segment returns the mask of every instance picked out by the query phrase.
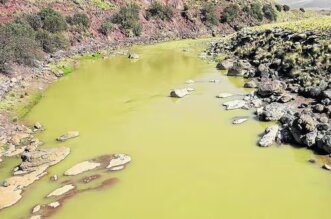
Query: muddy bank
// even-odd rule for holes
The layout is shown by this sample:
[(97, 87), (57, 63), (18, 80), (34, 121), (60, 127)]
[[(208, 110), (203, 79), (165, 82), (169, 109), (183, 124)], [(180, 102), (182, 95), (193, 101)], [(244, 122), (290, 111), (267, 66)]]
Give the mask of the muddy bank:
[[(262, 121), (277, 121), (278, 125), (267, 128), (265, 133), (259, 142), (259, 146), (269, 146), (276, 142), (280, 144), (293, 144), (311, 149), (320, 154), (331, 154), (331, 126), (330, 122), (331, 110), (331, 64), (331, 30), (297, 32), (287, 29), (275, 28), (257, 31), (246, 30), (239, 32), (227, 42), (213, 43), (208, 50), (208, 54), (216, 57), (220, 54), (227, 54), (226, 58), (218, 63), (217, 68), (221, 70), (227, 70), (227, 76), (247, 78), (244, 87), (255, 88), (255, 91), (245, 97), (241, 107), (256, 108), (256, 117)], [(252, 104), (253, 101), (259, 104)]]

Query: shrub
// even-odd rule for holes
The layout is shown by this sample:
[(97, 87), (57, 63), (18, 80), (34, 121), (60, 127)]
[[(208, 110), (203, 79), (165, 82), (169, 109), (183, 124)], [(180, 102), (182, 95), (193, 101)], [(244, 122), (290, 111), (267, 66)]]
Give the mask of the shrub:
[(251, 8), (250, 12), (251, 16), (259, 20), (260, 21), (264, 20), (263, 19), (262, 9), (262, 5), (259, 3), (253, 3), (251, 4)]
[(275, 10), (272, 6), (271, 4), (267, 4), (263, 6), (262, 10), (264, 14), (264, 15), (268, 20), (272, 21), (276, 21), (277, 19), (277, 14)]
[(113, 23), (119, 24), (122, 30), (123, 31), (124, 31), (126, 35), (131, 35), (131, 31), (134, 35), (139, 36), (140, 32), (136, 30), (142, 30), (141, 24), (139, 22), (139, 7), (138, 5), (133, 3), (126, 6), (122, 6), (118, 12), (114, 15), (112, 19)]
[(277, 11), (281, 12), (283, 10), (283, 6), (278, 4), (275, 5)]
[(66, 22), (63, 16), (58, 12), (50, 8), (43, 8), (38, 14), (40, 17), (43, 23), (43, 29), (49, 31), (53, 33), (58, 32), (64, 31), (66, 28)]
[(283, 5), (283, 9), (285, 12), (290, 11), (290, 6), (288, 5)]
[(71, 17), (67, 17), (67, 21), (70, 25), (74, 25), (82, 27), (84, 29), (86, 29), (90, 27), (90, 23), (89, 19), (87, 15), (83, 13), (77, 13), (75, 14)]
[(210, 26), (219, 24), (218, 23), (218, 18), (215, 11), (214, 6), (212, 3), (205, 4), (202, 10), (202, 21), (206, 24)]
[(51, 33), (47, 31), (43, 30), (38, 30), (37, 34), (36, 35), (36, 39), (40, 44), (40, 45), (45, 52), (50, 53), (54, 52), (59, 49), (64, 49), (68, 44), (67, 40), (66, 40), (62, 34), (58, 33)]
[(8, 1), (9, 0), (0, 0), (0, 4), (6, 4)]
[(33, 65), (34, 61), (37, 57), (38, 46), (35, 40), (35, 33), (31, 26), (28, 23), (21, 20), (16, 20), (3, 25), (0, 28), (0, 37), (1, 41), (0, 52), (0, 70), (4, 71), (8, 70), (7, 66), (8, 67), (10, 63), (15, 62), (19, 64), (29, 65)]
[(99, 30), (102, 34), (107, 35), (111, 32), (113, 31), (114, 27), (113, 23), (112, 23), (111, 19), (107, 18), (109, 19), (105, 19), (102, 23)]
[(305, 9), (303, 8), (298, 9), (302, 12), (305, 12)]
[(240, 8), (237, 4), (232, 4), (230, 5), (224, 9), (222, 17), (222, 22), (232, 22), (238, 15)]
[(171, 6), (162, 4), (158, 1), (153, 1), (149, 8), (146, 11), (146, 15), (147, 19), (149, 19), (153, 17), (156, 17), (162, 20), (171, 20), (171, 19), (173, 15), (173, 9)]
[(31, 15), (27, 15), (26, 18), (27, 21), (34, 30), (36, 30), (42, 28), (43, 24), (43, 23), (40, 16), (36, 14), (29, 14)]

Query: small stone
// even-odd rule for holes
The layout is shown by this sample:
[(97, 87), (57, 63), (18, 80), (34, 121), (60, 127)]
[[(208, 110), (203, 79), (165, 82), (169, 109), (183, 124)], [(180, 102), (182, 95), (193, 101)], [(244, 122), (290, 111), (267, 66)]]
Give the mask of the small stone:
[(134, 53), (130, 53), (128, 57), (130, 59), (139, 59), (140, 58), (139, 55)]
[(231, 110), (243, 108), (246, 104), (247, 103), (243, 100), (232, 100), (234, 101), (230, 101), (223, 103), (223, 106), (225, 106), (226, 110)]
[(36, 123), (35, 123), (33, 127), (38, 130), (42, 129), (42, 125), (38, 122)]
[(47, 205), (50, 207), (55, 208), (56, 208), (61, 205), (60, 204), (59, 202), (53, 202)]
[(53, 181), (53, 182), (58, 180), (58, 176), (56, 175), (54, 175), (50, 177), (50, 180)]
[(313, 164), (317, 162), (316, 161), (315, 159), (309, 159), (308, 162)]
[(220, 81), (221, 80), (213, 79), (208, 81), (211, 83), (219, 83)]
[(39, 210), (40, 212), (41, 207), (42, 206), (38, 205), (34, 207), (32, 211), (33, 214), (38, 212)]
[(325, 164), (321, 167), (324, 169), (330, 171), (331, 170), (331, 166), (327, 164)]
[(102, 164), (89, 161), (86, 161), (79, 163), (75, 165), (69, 169), (63, 174), (66, 176), (74, 176), (90, 170), (92, 170), (100, 166)]
[(184, 83), (188, 84), (192, 84), (196, 82), (193, 80), (188, 80)]
[(62, 142), (66, 141), (70, 139), (78, 137), (80, 134), (78, 131), (70, 131), (66, 133), (67, 134), (62, 135), (56, 139), (57, 141)]
[(236, 124), (241, 124), (247, 121), (248, 121), (248, 117), (237, 117), (236, 119), (235, 117), (232, 123), (233, 124), (238, 125)]
[(221, 93), (216, 96), (218, 98), (225, 98), (233, 96), (233, 94), (227, 93)]

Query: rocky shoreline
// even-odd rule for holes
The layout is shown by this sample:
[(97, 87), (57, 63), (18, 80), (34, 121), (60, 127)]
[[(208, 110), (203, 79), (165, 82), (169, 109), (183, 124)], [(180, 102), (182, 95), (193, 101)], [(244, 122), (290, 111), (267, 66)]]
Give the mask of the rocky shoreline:
[(225, 104), (227, 108), (235, 109), (237, 108), (256, 109), (256, 117), (261, 121), (275, 121), (277, 124), (267, 128), (258, 144), (263, 147), (267, 147), (276, 142), (280, 144), (292, 144), (308, 148), (319, 154), (328, 156), (331, 152), (331, 125), (330, 121), (331, 109), (331, 29), (322, 32), (313, 31), (298, 32), (283, 28), (271, 28), (257, 31), (249, 30), (243, 30), (237, 33), (229, 40), (212, 44), (206, 52), (215, 59), (221, 54), (226, 54), (226, 58), (218, 62), (217, 69), (227, 71), (227, 75), (233, 77), (242, 77), (246, 78), (245, 88), (254, 88), (254, 91), (242, 99), (229, 102)]

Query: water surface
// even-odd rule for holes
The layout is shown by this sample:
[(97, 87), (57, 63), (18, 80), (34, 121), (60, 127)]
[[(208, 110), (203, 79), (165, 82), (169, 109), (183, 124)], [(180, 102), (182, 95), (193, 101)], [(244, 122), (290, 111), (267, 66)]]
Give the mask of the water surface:
[[(44, 197), (67, 178), (62, 176), (64, 171), (78, 162), (105, 154), (126, 153), (132, 156), (133, 161), (124, 171), (105, 174), (118, 178), (119, 182), (113, 186), (102, 190), (82, 193), (65, 202), (63, 208), (51, 218), (66, 219), (114, 218), (125, 219), (187, 219), (256, 218), (278, 219), (283, 218), (325, 218), (329, 213), (331, 198), (331, 175), (306, 161), (314, 155), (304, 149), (296, 149), (289, 146), (262, 148), (256, 146), (257, 137), (267, 125), (251, 119), (245, 124), (235, 126), (230, 123), (234, 116), (252, 116), (251, 111), (225, 111), (221, 106), (221, 100), (214, 98), (219, 92), (244, 93), (241, 79), (230, 79), (224, 76), (214, 68), (215, 64), (209, 64), (197, 58), (197, 51), (183, 52), (182, 49), (188, 47), (199, 49), (199, 41), (181, 41), (148, 46), (133, 48), (142, 58), (135, 63), (123, 56), (102, 60), (84, 62), (75, 72), (51, 86), (40, 103), (33, 109), (26, 119), (28, 122), (39, 121), (48, 129), (38, 137), (46, 143), (44, 147), (67, 146), (73, 151), (65, 161), (50, 169), (50, 174), (29, 188), (18, 205), (0, 212), (0, 218), (24, 218), (36, 203), (50, 203)], [(191, 79), (200, 81), (192, 86), (197, 90), (193, 94), (183, 99), (172, 99), (167, 97), (171, 88), (186, 86), (184, 82)], [(55, 137), (69, 130), (79, 130), (82, 137), (60, 144), (55, 142)], [(49, 183), (49, 175), (58, 174), (61, 179), (56, 183)], [(211, 79), (221, 79), (220, 83), (207, 83)], [(9, 168), (3, 171), (9, 174)]]

